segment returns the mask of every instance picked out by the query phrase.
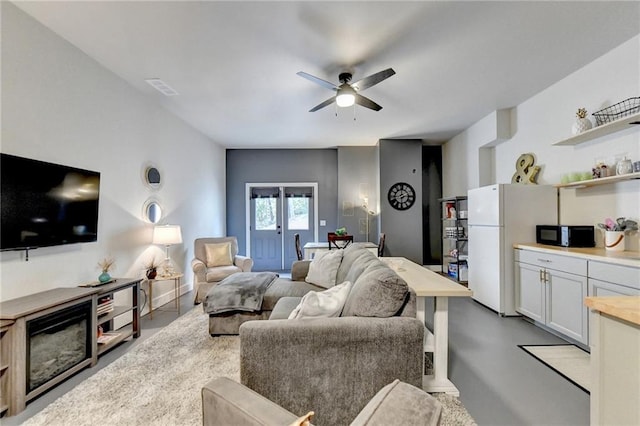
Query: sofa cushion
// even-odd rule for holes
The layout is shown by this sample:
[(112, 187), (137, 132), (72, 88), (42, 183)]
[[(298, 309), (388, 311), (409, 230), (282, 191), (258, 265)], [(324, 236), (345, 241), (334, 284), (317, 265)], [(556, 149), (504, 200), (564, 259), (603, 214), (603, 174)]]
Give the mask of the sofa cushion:
[(343, 309), (342, 316), (379, 317), (390, 317), (396, 315), (405, 302), (408, 291), (408, 284), (392, 270), (389, 267), (379, 268), (379, 265), (373, 265), (369, 269), (362, 273), (354, 283)]
[(322, 292), (310, 292), (303, 296), (299, 304), (291, 313), (287, 319), (311, 318), (318, 317), (324, 318), (333, 317), (338, 317), (342, 311), (345, 302), (349, 293), (351, 286), (351, 282), (344, 282)]
[(291, 313), (299, 304), (302, 298), (300, 297), (283, 297), (277, 302), (272, 311), (268, 319), (271, 320), (283, 319), (287, 319)]
[(439, 424), (442, 411), (442, 405), (436, 398), (421, 389), (396, 379), (391, 383), (382, 388), (367, 404), (353, 421), (350, 426), (385, 426), (394, 424), (401, 425), (409, 425), (418, 424), (430, 426), (435, 426)]
[(330, 288), (336, 284), (336, 275), (340, 264), (342, 260), (343, 250), (335, 250), (317, 253), (316, 256), (309, 265), (309, 271), (305, 279), (306, 282), (326, 288)]
[(264, 295), (262, 306), (262, 311), (271, 311), (279, 300), (284, 297), (301, 297), (311, 291), (323, 291), (325, 288), (301, 281), (294, 281), (284, 278), (277, 278), (267, 290)]
[(233, 259), (231, 253), (231, 242), (224, 242), (222, 243), (213, 243), (205, 244), (206, 260), (207, 267), (211, 268), (221, 266), (228, 266), (233, 265)]
[[(346, 281), (354, 282), (357, 276), (350, 272), (353, 266), (367, 259), (376, 259), (376, 256), (362, 245), (357, 243), (353, 243), (343, 250), (343, 258), (338, 270), (336, 277), (336, 282), (339, 283)], [(351, 279), (347, 278), (348, 274)]]
[(207, 282), (218, 282), (231, 275), (235, 273), (242, 272), (242, 269), (234, 265), (224, 266), (208, 269), (205, 276)]

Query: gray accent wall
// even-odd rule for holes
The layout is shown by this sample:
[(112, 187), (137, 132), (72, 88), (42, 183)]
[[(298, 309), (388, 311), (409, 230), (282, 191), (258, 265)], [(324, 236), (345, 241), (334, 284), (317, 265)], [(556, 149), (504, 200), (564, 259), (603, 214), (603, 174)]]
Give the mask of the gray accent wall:
[(240, 253), (246, 253), (246, 215), (245, 184), (250, 182), (281, 183), (306, 182), (318, 182), (318, 195), (316, 199), (318, 206), (318, 220), (326, 220), (326, 226), (319, 228), (319, 240), (326, 240), (326, 231), (334, 231), (337, 227), (338, 183), (337, 155), (338, 151), (334, 149), (311, 149), (307, 150), (273, 149), (263, 150), (257, 149), (253, 150), (226, 150), (227, 235), (237, 236)]
[[(355, 242), (373, 241), (377, 243), (378, 237), (377, 225), (379, 208), (378, 203), (378, 188), (377, 179), (378, 175), (377, 158), (377, 147), (373, 146), (356, 147), (351, 146), (347, 147), (338, 147), (338, 194), (337, 217), (338, 227), (345, 226), (349, 234), (353, 235)], [(367, 208), (364, 207), (365, 196), (368, 200)], [(367, 215), (367, 210), (376, 213)], [(369, 221), (368, 236), (366, 222)]]
[[(396, 256), (405, 257), (419, 264), (423, 264), (422, 187), (422, 140), (399, 140), (385, 139), (379, 141), (380, 199), (380, 230), (386, 234), (385, 251), (385, 256)], [(407, 210), (401, 211), (394, 209), (388, 201), (387, 196), (390, 187), (397, 182), (404, 182), (410, 184), (416, 192), (416, 203)]]

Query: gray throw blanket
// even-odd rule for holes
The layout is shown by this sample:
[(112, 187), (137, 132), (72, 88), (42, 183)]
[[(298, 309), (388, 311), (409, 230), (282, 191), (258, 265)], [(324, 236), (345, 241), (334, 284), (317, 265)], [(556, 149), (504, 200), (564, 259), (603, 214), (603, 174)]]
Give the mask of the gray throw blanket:
[(263, 298), (266, 291), (279, 275), (272, 272), (241, 272), (230, 275), (212, 288), (207, 294), (203, 303), (203, 308), (205, 313), (212, 314), (234, 311), (248, 311), (253, 312), (261, 310)]

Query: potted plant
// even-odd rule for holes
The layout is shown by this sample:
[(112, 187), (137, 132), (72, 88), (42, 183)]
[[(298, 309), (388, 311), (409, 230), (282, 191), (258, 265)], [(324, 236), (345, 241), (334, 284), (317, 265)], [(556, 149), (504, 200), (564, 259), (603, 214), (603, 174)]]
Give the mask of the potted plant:
[(109, 273), (110, 269), (114, 267), (115, 261), (112, 257), (107, 257), (98, 262), (98, 265), (102, 273), (98, 277), (99, 282), (105, 283), (111, 280), (111, 277)]
[(624, 251), (625, 247), (624, 240), (626, 231), (638, 231), (638, 223), (635, 221), (627, 219), (623, 217), (618, 217), (615, 222), (611, 218), (607, 218), (604, 223), (598, 223), (597, 226), (605, 231), (605, 247), (607, 250), (618, 251)]
[(159, 266), (156, 262), (154, 258), (152, 258), (145, 266), (145, 276), (149, 279), (155, 279), (157, 275), (157, 269)]

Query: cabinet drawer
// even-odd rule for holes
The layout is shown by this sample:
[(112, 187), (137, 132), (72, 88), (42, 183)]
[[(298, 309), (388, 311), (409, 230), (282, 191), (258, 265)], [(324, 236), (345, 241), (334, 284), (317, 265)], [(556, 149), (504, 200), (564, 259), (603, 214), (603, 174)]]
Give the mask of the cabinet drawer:
[(588, 269), (589, 271), (588, 276), (599, 280), (626, 286), (636, 289), (640, 289), (640, 268), (636, 268), (628, 266), (616, 265), (608, 263), (593, 261), (589, 261)]
[(544, 253), (536, 251), (522, 250), (516, 250), (516, 260), (543, 268), (558, 270), (578, 275), (585, 276), (587, 275), (587, 260), (583, 259), (566, 256)]
[(608, 282), (591, 278), (588, 278), (589, 296), (595, 297), (608, 296), (640, 296), (640, 289), (637, 289), (615, 284)]

